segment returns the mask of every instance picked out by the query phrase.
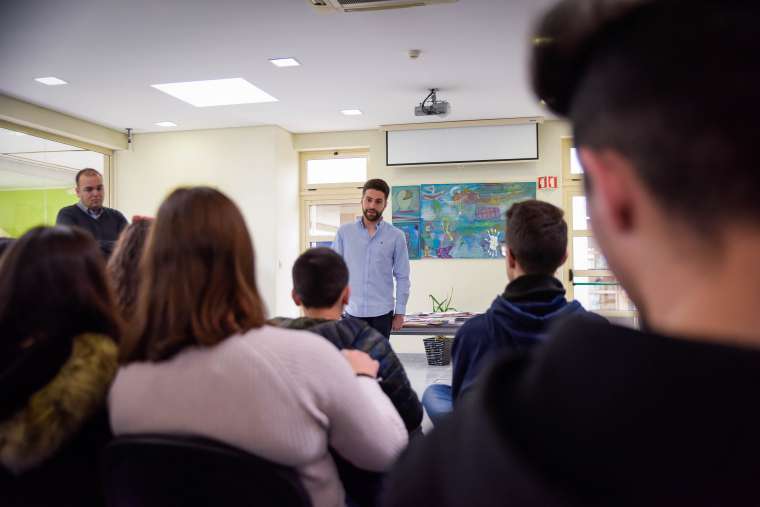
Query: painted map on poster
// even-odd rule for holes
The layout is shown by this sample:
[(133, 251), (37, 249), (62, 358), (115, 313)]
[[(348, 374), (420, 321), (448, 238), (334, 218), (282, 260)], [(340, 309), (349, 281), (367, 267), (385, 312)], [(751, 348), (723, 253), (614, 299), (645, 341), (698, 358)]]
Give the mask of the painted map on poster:
[[(413, 188), (419, 188), (419, 217), (412, 213), (403, 215), (405, 229), (409, 229), (409, 223), (418, 220), (419, 228), (419, 249), (415, 257), (414, 250), (417, 246), (408, 240), (411, 258), (502, 258), (500, 243), (504, 240), (504, 225), (506, 212), (512, 204), (529, 199), (535, 199), (537, 186), (532, 182), (509, 183), (424, 184)], [(405, 191), (411, 187), (393, 187), (394, 209), (394, 225), (401, 226), (396, 217), (396, 195), (407, 197)], [(417, 209), (415, 203), (403, 203), (403, 209)]]

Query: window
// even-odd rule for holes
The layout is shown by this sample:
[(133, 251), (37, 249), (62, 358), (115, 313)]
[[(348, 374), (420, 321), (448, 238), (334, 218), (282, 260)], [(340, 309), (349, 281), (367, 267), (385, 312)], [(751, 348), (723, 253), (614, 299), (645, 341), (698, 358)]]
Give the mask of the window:
[(77, 202), (74, 179), (78, 170), (90, 166), (103, 174), (106, 191), (104, 204), (109, 205), (108, 184), (110, 180), (110, 150), (96, 149), (75, 141), (5, 122), (0, 122), (0, 236), (18, 237), (36, 225), (54, 225), (59, 209)]
[(583, 173), (570, 138), (564, 138), (562, 143), (565, 207), (569, 229), (569, 257), (565, 267), (565, 281), (568, 298), (578, 300), (586, 309), (597, 312), (611, 318), (627, 319), (634, 324), (637, 318), (636, 308), (610, 270), (606, 260), (594, 239), (582, 184)]
[(357, 150), (301, 152), (301, 208), (302, 212), (301, 231), (301, 250), (314, 247), (331, 245), (338, 229), (341, 225), (355, 221), (361, 216), (361, 188), (367, 177), (368, 155), (366, 151)]
[(563, 138), (561, 142), (562, 144), (562, 152), (563, 180), (564, 184), (577, 184), (582, 182), (583, 170), (579, 160), (577, 151), (573, 144), (572, 138)]

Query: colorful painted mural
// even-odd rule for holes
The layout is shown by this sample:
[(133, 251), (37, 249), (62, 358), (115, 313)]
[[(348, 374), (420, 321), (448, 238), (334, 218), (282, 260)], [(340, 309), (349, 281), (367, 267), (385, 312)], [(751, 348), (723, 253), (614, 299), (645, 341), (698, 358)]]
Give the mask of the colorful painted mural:
[(420, 259), (420, 221), (410, 222), (395, 222), (394, 220), (393, 225), (403, 231), (405, 235), (407, 248), (409, 255), (409, 259)]
[[(393, 210), (394, 225), (399, 226), (396, 216), (404, 217), (405, 229), (410, 230), (409, 221), (418, 220), (419, 240), (417, 255), (413, 256), (416, 245), (408, 239), (407, 245), (410, 250), (410, 258), (502, 258), (500, 244), (504, 239), (504, 225), (506, 212), (512, 204), (536, 197), (536, 185), (532, 182), (508, 183), (427, 184), (416, 187), (394, 187), (393, 192), (394, 199)], [(400, 211), (420, 209), (417, 216), (412, 212), (397, 215), (395, 196), (408, 198), (415, 195), (413, 189), (418, 189), (419, 203), (404, 203)]]
[(415, 221), (419, 221), (420, 217), (420, 185), (413, 186), (396, 186), (392, 188), (392, 221), (407, 221), (411, 220)]

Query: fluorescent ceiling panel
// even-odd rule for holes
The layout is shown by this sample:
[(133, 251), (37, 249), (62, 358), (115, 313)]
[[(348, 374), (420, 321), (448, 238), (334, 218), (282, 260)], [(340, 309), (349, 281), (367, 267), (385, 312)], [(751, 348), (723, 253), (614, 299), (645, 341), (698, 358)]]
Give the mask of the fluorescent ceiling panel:
[(46, 85), (53, 86), (69, 84), (67, 82), (56, 77), (50, 77), (46, 77), (36, 78), (35, 81), (39, 82)]
[(150, 86), (197, 107), (205, 107), (268, 102), (276, 102), (277, 99), (242, 78), (225, 79), (159, 84)]
[(269, 61), (274, 65), (278, 67), (287, 67), (300, 66), (300, 63), (296, 59), (292, 58), (271, 58)]

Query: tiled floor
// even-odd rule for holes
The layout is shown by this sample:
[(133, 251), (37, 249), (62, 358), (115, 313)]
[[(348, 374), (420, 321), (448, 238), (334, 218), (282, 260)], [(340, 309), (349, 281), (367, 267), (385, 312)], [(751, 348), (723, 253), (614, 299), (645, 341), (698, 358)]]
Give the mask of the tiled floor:
[[(431, 384), (438, 383), (451, 384), (452, 372), (451, 365), (443, 366), (428, 366), (425, 354), (407, 353), (399, 353), (398, 355), (405, 369), (413, 388), (417, 393), (420, 400), (426, 387)], [(426, 413), (423, 420), (423, 431), (427, 431), (433, 427)]]

